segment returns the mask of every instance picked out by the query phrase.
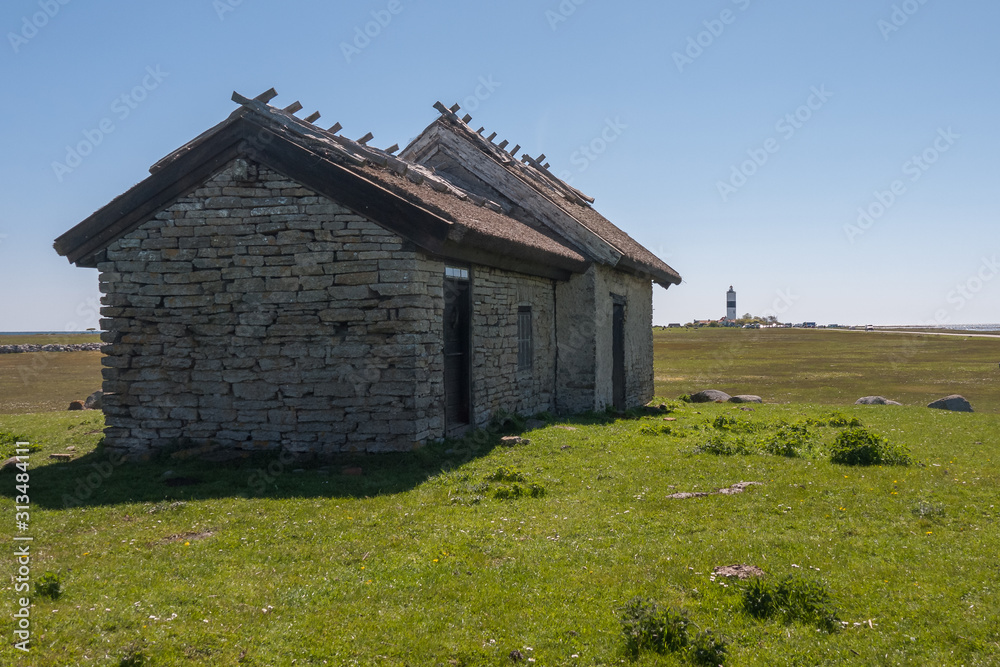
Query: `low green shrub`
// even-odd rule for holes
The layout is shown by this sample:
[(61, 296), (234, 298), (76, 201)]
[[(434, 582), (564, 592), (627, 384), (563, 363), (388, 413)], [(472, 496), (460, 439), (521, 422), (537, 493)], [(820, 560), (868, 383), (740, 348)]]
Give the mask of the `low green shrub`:
[(626, 648), (630, 656), (636, 659), (642, 650), (651, 650), (659, 653), (676, 652), (682, 650), (688, 646), (687, 628), (690, 622), (685, 611), (660, 606), (655, 601), (648, 601), (640, 597), (635, 597), (622, 608), (621, 621), (626, 641)]
[(827, 632), (836, 632), (840, 627), (837, 610), (826, 587), (822, 582), (795, 575), (788, 575), (775, 584), (758, 578), (749, 579), (742, 589), (742, 602), (744, 610), (753, 617), (764, 619), (779, 616), (789, 623), (796, 622), (814, 625)]
[(61, 596), (62, 592), (61, 577), (59, 573), (54, 573), (50, 571), (46, 571), (41, 577), (34, 582), (34, 591), (37, 597), (46, 597), (52, 600), (56, 600)]
[(626, 649), (631, 659), (637, 659), (641, 651), (649, 650), (662, 654), (670, 652), (686, 655), (694, 665), (713, 667), (724, 664), (727, 651), (727, 641), (712, 630), (706, 630), (689, 637), (689, 627), (694, 625), (689, 619), (686, 611), (663, 606), (636, 596), (622, 608), (620, 618), (626, 641)]
[(890, 443), (886, 438), (863, 427), (849, 428), (837, 435), (830, 452), (830, 460), (835, 463), (847, 465), (909, 465), (911, 461), (908, 449), (903, 445)]
[(724, 664), (728, 650), (728, 643), (723, 637), (710, 630), (704, 630), (693, 637), (688, 648), (688, 654), (692, 662), (696, 665), (707, 667), (716, 667)]
[(526, 487), (514, 482), (513, 484), (502, 486), (494, 490), (493, 497), (497, 499), (514, 499), (524, 497), (538, 498), (545, 496), (545, 490), (543, 486), (533, 483)]
[(806, 452), (812, 449), (814, 439), (807, 426), (799, 424), (780, 426), (777, 431), (762, 438), (762, 447), (765, 452), (773, 455), (791, 458), (800, 457)]
[(648, 424), (643, 426), (639, 429), (639, 433), (642, 435), (658, 436), (671, 434), (673, 429), (670, 425), (660, 424)]
[(735, 455), (750, 455), (757, 452), (756, 447), (744, 438), (740, 437), (730, 438), (720, 434), (710, 436), (706, 442), (695, 449), (695, 453), (705, 453), (728, 456)]
[(508, 466), (501, 466), (496, 471), (485, 477), (486, 481), (501, 482), (526, 482), (526, 476), (515, 468)]

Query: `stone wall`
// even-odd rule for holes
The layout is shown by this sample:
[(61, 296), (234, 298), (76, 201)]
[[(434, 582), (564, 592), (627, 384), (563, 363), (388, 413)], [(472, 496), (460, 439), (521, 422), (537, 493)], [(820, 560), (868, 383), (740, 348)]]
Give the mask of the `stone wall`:
[(215, 442), (226, 447), (319, 452), (404, 450), (442, 432), (441, 282), (437, 267), (396, 235), (270, 170), (237, 160), (201, 187), (111, 245), (99, 267), (103, 304), (106, 443), (135, 457), (183, 438)]
[(573, 275), (568, 281), (556, 285), (556, 322), (558, 355), (557, 360), (557, 392), (556, 410), (560, 413), (576, 413), (595, 409), (595, 377), (596, 367), (595, 324), (593, 315), (595, 311), (595, 269), (592, 265), (584, 274)]
[(637, 407), (646, 404), (653, 398), (654, 388), (652, 320), (652, 281), (601, 266), (595, 266), (596, 314), (595, 318), (596, 342), (596, 382), (595, 409), (601, 410), (613, 403), (613, 386), (612, 382), (613, 360), (612, 348), (614, 295), (624, 299), (625, 398), (627, 407)]
[[(472, 272), (473, 330), (473, 357), (472, 388), (475, 426), (483, 427), (488, 423), (493, 414), (501, 410), (526, 415), (555, 410), (555, 351), (554, 288), (552, 280), (523, 275), (475, 265)], [(533, 362), (530, 369), (518, 370), (518, 309), (523, 306), (531, 306), (532, 312)]]

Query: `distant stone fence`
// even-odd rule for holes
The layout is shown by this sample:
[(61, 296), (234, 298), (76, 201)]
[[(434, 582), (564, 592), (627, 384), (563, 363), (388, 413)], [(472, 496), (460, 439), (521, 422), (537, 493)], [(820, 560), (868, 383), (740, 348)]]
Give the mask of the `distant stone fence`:
[(0, 354), (35, 352), (62, 352), (85, 351), (100, 351), (103, 343), (84, 343), (80, 344), (47, 344), (43, 345), (33, 344), (7, 345), (0, 345)]

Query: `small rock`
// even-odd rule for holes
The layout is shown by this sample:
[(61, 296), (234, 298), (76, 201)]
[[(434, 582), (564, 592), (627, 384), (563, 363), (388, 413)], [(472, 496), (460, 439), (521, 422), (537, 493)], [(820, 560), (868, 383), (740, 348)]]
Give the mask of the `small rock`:
[(17, 469), (16, 465), (19, 461), (16, 456), (6, 459), (0, 466), (0, 471), (14, 470)]
[(729, 402), (736, 403), (762, 403), (762, 398), (758, 396), (752, 395), (738, 395), (729, 399)]
[(72, 454), (64, 453), (54, 453), (49, 455), (49, 458), (62, 461), (67, 461), (72, 460)]
[(103, 401), (103, 391), (96, 391), (89, 396), (88, 396), (83, 405), (85, 409), (102, 409)]
[(161, 474), (159, 479), (162, 481), (172, 478), (175, 474), (173, 470), (169, 470), (165, 471)]
[(84, 401), (75, 400), (70, 403), (68, 410), (72, 411), (83, 410), (84, 408)]
[(724, 392), (712, 389), (709, 389), (698, 392), (690, 396), (693, 403), (721, 402), (728, 402), (732, 397)]
[(854, 404), (861, 405), (901, 405), (901, 403), (887, 399), (881, 396), (866, 396), (858, 399)]
[(305, 469), (299, 468), (297, 469), (293, 469), (292, 472), (294, 474), (303, 474), (306, 472)]
[(926, 407), (951, 411), (964, 412), (973, 412), (972, 406), (965, 398), (960, 395), (950, 395), (932, 402)]
[(556, 425), (555, 428), (568, 431), (574, 431), (579, 430), (575, 427), (563, 425)]
[(364, 473), (361, 467), (355, 467), (346, 467), (341, 470), (342, 474), (348, 476), (360, 476)]
[(530, 440), (523, 438), (519, 436), (505, 436), (501, 437), (500, 444), (504, 446), (511, 447), (518, 445), (525, 445), (530, 444)]

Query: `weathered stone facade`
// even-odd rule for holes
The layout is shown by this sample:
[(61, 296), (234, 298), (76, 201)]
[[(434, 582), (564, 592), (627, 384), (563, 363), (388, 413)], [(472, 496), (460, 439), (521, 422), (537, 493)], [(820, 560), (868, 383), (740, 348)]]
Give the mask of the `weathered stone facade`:
[[(472, 273), (473, 328), (473, 359), (472, 372), (475, 425), (484, 427), (498, 410), (528, 415), (555, 409), (555, 367), (554, 286), (551, 280), (477, 266)], [(517, 318), (519, 306), (532, 308), (533, 356), (531, 369), (518, 369)]]
[(108, 445), (138, 453), (183, 438), (215, 441), (223, 446), (321, 452), (399, 450), (440, 434), (441, 358), (441, 263), (430, 261), (393, 233), (262, 167), (248, 183), (246, 163), (234, 164), (206, 184), (111, 245), (99, 270), (104, 299), (105, 383)]

